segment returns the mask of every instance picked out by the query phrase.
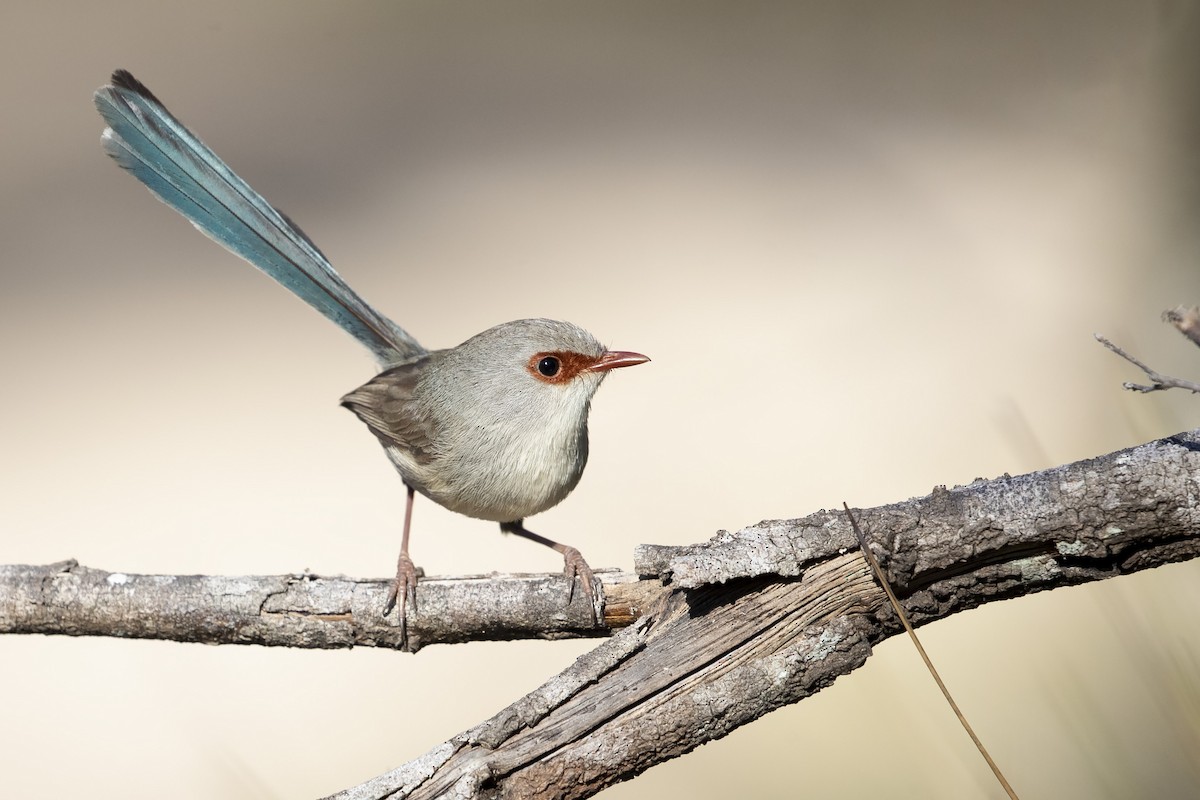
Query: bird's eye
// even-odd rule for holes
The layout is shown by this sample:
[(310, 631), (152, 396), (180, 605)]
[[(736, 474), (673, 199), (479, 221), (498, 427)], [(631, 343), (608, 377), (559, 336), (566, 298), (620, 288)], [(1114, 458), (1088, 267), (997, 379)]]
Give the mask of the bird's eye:
[(538, 361), (536, 367), (539, 374), (545, 377), (550, 378), (555, 377), (559, 372), (561, 368), (561, 363), (559, 358), (552, 356), (545, 356)]

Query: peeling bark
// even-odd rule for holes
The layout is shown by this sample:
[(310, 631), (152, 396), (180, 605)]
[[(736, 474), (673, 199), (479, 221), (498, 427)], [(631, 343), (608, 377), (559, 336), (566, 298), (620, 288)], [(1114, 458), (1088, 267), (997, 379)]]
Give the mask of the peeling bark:
[[(395, 770), (333, 796), (342, 800), (397, 797), (583, 798), (818, 691), (865, 662), (874, 644), (902, 629), (871, 576), (843, 512), (823, 511), (797, 520), (769, 521), (689, 547), (641, 546), (637, 553), (638, 577), (604, 572), (605, 626), (590, 625), (586, 601), (567, 606), (562, 576), (497, 576), (422, 580), (409, 632), (417, 644), (483, 638), (594, 636), (627, 626), (534, 692), (488, 720)], [(926, 623), (983, 603), (1114, 576), (1200, 556), (1200, 430), (1032, 474), (985, 481), (855, 513), (914, 624)], [(379, 617), (387, 582), (299, 576), (225, 578), (193, 576), (135, 576), (91, 570), (67, 562), (46, 567), (0, 567), (0, 632), (127, 636), (311, 647), (396, 646), (398, 629)]]

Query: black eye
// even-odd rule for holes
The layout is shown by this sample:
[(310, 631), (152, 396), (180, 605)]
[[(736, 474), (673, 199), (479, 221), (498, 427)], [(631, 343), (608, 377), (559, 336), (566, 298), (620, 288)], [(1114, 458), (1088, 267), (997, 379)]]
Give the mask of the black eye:
[(551, 378), (557, 375), (562, 367), (560, 361), (557, 357), (551, 356), (547, 356), (540, 359), (537, 364), (537, 370), (543, 377)]

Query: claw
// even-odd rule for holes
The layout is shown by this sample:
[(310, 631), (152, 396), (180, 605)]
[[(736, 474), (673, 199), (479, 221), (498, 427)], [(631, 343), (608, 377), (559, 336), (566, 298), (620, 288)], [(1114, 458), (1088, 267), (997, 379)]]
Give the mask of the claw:
[(398, 560), (396, 574), (390, 586), (383, 612), (385, 618), (398, 605), (398, 620), (400, 628), (400, 649), (408, 649), (407, 626), (407, 609), (417, 610), (416, 593), (417, 582), (422, 573), (413, 563), (406, 553), (402, 553)]
[(569, 582), (568, 605), (572, 602), (574, 597), (577, 578), (582, 581), (586, 595), (592, 607), (593, 622), (598, 623), (602, 621), (600, 606), (601, 593), (597, 591), (596, 582), (593, 572), (581, 554), (576, 548), (568, 546), (562, 546), (562, 554), (564, 558), (564, 575)]
[(590, 567), (576, 548), (556, 542), (526, 529), (521, 519), (509, 522), (500, 522), (501, 532), (518, 535), (553, 549), (564, 556), (564, 574), (569, 582), (568, 605), (574, 598), (576, 577), (583, 581), (587, 596), (592, 606), (592, 622), (596, 625), (603, 625), (603, 591), (596, 580)]

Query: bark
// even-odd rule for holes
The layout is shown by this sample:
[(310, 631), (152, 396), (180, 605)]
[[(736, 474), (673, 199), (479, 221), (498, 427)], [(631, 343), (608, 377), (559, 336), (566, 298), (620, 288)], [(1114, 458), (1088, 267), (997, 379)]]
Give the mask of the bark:
[[(640, 546), (636, 556), (640, 578), (606, 573), (607, 625), (631, 624), (505, 711), (397, 769), (334, 796), (339, 798), (430, 797), (581, 798), (721, 736), (783, 705), (805, 698), (866, 661), (874, 644), (902, 629), (868, 570), (843, 512), (823, 511), (797, 520), (769, 521), (686, 548)], [(1200, 430), (1112, 454), (1022, 476), (982, 481), (856, 514), (911, 618), (918, 625), (990, 601), (1123, 574), (1200, 555), (1200, 513), (1196, 477), (1200, 472)], [(0, 569), (0, 631), (135, 636), (317, 647), (395, 643), (395, 632), (378, 619), (386, 583), (310, 576), (227, 578), (122, 575), (84, 569), (70, 563)], [(424, 643), (482, 637), (597, 635), (584, 605), (565, 606), (566, 586), (560, 576), (423, 580), (409, 634)], [(533, 624), (513, 622), (520, 605), (546, 600)], [(456, 622), (439, 635), (435, 622), (452, 617)]]
[[(246, 644), (333, 649), (360, 646), (400, 647), (400, 630), (395, 613), (382, 615), (390, 579), (369, 580), (308, 574), (265, 576), (140, 575), (89, 568), (70, 560), (53, 564), (0, 566), (0, 633), (30, 633), (148, 638), (211, 644)], [(417, 610), (410, 612), (408, 649), (415, 651), (425, 644), (528, 638), (558, 638), (608, 635), (611, 627), (627, 625), (640, 615), (648, 593), (661, 591), (657, 582), (640, 581), (634, 576), (613, 570), (596, 572), (607, 598), (603, 623), (594, 623), (591, 603), (582, 591), (568, 604), (569, 589), (562, 575), (466, 576), (424, 579), (419, 582)]]

